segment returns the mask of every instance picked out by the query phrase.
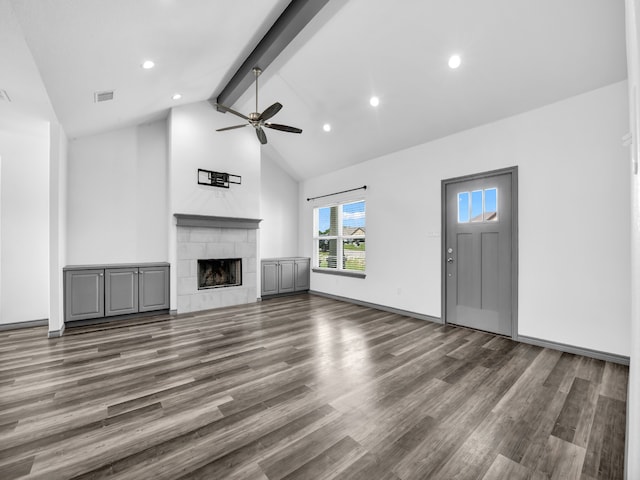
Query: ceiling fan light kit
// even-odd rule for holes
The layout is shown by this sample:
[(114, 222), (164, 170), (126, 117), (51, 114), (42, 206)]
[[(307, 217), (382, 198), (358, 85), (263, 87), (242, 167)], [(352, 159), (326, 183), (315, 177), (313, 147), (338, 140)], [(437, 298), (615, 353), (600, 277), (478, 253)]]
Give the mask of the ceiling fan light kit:
[(266, 134), (263, 129), (263, 127), (291, 133), (302, 133), (301, 129), (285, 125), (272, 123), (267, 121), (279, 112), (282, 108), (282, 104), (276, 102), (270, 106), (261, 113), (258, 112), (258, 78), (263, 71), (256, 67), (253, 70), (255, 76), (256, 102), (255, 112), (251, 113), (247, 116), (228, 107), (218, 103), (209, 101), (211, 104), (219, 110), (231, 113), (247, 121), (247, 123), (218, 129), (216, 131), (225, 131), (244, 127), (250, 125), (254, 127), (257, 136), (261, 144), (267, 144), (267, 139)]

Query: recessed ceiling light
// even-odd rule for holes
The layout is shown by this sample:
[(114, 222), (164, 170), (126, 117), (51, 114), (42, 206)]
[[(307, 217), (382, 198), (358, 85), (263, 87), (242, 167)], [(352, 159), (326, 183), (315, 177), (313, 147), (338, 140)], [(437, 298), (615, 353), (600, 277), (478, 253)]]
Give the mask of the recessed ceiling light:
[(175, 93), (172, 97), (173, 100), (178, 100), (182, 98), (182, 95), (179, 93)]
[(152, 69), (155, 65), (155, 63), (154, 62), (150, 60), (143, 61), (142, 68), (147, 69)]
[(378, 97), (376, 96), (372, 96), (369, 102), (371, 106), (376, 107), (379, 105), (380, 101)]
[(448, 64), (450, 68), (454, 69), (458, 68), (461, 64), (461, 59), (459, 55), (452, 55), (449, 59)]
[(330, 132), (331, 130), (331, 125), (327, 123), (326, 122), (323, 126), (323, 130), (326, 132)]

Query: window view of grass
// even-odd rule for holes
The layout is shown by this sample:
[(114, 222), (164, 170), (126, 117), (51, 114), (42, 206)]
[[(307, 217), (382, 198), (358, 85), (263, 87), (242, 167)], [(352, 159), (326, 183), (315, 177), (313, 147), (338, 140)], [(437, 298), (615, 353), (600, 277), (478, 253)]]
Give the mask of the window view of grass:
[[(365, 242), (363, 238), (358, 240), (345, 240), (343, 243), (343, 269), (350, 270), (365, 271), (366, 260), (365, 251)], [(329, 246), (329, 242), (336, 242), (336, 240), (319, 240), (318, 257), (317, 265), (321, 268), (338, 268), (335, 252), (332, 256), (331, 251)]]
[(345, 240), (343, 243), (343, 251), (345, 259), (345, 269), (363, 271), (365, 270), (365, 242), (363, 238), (362, 240)]

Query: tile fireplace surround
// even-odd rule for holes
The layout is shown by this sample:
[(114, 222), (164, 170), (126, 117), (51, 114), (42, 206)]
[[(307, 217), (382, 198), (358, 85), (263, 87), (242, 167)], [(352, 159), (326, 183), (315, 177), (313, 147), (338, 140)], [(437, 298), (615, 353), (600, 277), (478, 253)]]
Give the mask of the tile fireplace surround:
[[(258, 296), (257, 285), (257, 232), (260, 220), (254, 219), (178, 214), (174, 214), (177, 220), (177, 313), (185, 313), (256, 302)], [(242, 258), (242, 285), (202, 290), (198, 290), (198, 278), (197, 261), (205, 259), (225, 259), (228, 258)]]

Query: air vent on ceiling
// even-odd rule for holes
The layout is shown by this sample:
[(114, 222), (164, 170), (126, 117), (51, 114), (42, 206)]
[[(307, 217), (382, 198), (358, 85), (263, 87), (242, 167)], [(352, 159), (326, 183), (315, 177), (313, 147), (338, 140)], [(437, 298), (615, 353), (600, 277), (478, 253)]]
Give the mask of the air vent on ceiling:
[(95, 103), (109, 101), (113, 100), (114, 96), (114, 90), (110, 91), (94, 92), (94, 99)]
[(0, 100), (11, 102), (11, 100), (8, 94), (5, 90), (0, 89)]

